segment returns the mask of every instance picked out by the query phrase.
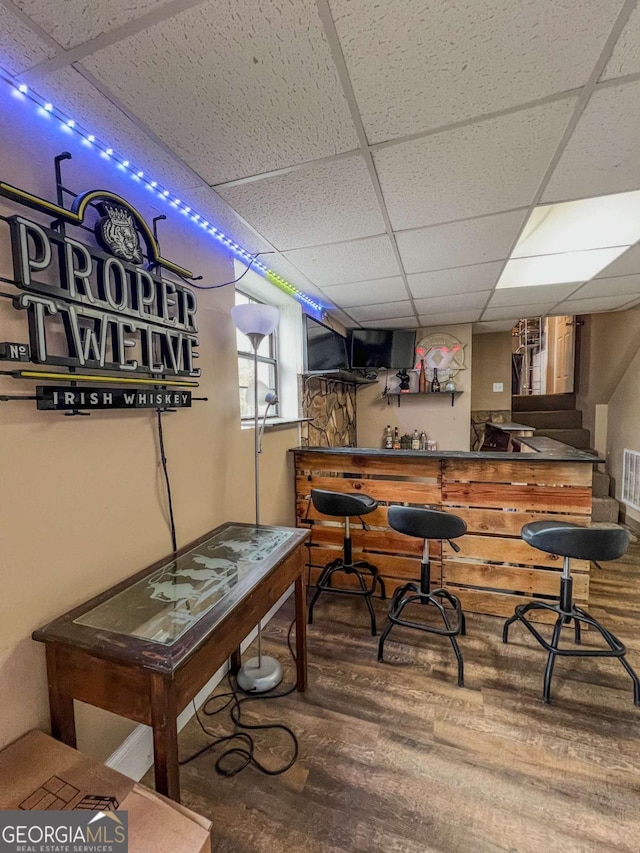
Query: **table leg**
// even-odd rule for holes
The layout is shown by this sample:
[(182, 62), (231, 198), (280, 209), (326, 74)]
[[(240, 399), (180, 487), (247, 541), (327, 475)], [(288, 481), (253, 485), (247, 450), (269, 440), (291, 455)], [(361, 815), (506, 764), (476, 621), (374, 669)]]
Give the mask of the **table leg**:
[(47, 644), (46, 651), (46, 656), (51, 726), (51, 733), (54, 738), (76, 749), (76, 734), (74, 705), (72, 696), (62, 692), (57, 665), (57, 657), (55, 648)]
[(231, 655), (230, 662), (230, 668), (231, 674), (236, 675), (240, 669), (242, 664), (242, 659), (241, 648), (242, 647), (238, 646)]
[(302, 573), (296, 578), (295, 585), (295, 602), (297, 678), (296, 685), (298, 691), (303, 692), (306, 690), (307, 682), (307, 643), (306, 638), (307, 614), (304, 576)]
[(180, 790), (176, 698), (174, 681), (157, 673), (151, 673), (150, 678), (150, 691), (154, 754), (155, 787), (158, 792), (180, 803)]

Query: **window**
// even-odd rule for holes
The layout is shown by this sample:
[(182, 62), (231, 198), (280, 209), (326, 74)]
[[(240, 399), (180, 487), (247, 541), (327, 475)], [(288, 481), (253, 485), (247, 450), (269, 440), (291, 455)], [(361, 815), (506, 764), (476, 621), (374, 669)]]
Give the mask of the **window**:
[[(245, 335), (236, 329), (238, 357), (239, 389), (240, 399), (240, 411), (242, 420), (254, 418), (253, 401), (254, 356), (251, 343)], [(259, 393), (265, 393), (265, 388), (279, 396), (278, 368), (277, 335), (277, 330), (263, 339), (258, 348), (258, 371)], [(259, 301), (236, 290), (235, 305), (260, 302)], [(269, 408), (269, 415), (276, 416), (280, 415), (279, 402)], [(259, 415), (265, 411), (266, 404), (259, 405)]]

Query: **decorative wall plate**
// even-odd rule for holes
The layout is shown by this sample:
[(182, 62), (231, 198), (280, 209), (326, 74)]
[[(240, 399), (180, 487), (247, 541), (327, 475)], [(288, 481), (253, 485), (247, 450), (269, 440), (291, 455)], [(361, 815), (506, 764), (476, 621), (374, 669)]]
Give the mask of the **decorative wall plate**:
[(462, 370), (466, 369), (464, 362), (464, 351), (465, 345), (450, 334), (436, 332), (427, 335), (416, 343), (416, 354), (415, 369), (420, 370), (420, 359), (424, 360), (425, 371), (430, 382), (433, 378), (433, 370), (437, 368), (440, 381), (444, 383), (449, 376), (454, 376)]

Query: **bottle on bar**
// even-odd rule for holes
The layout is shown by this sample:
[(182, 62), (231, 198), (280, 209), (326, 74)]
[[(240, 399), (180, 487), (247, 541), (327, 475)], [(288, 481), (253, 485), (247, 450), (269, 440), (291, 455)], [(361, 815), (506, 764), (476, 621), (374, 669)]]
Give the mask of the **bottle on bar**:
[(411, 448), (413, 450), (420, 450), (420, 437), (417, 429), (415, 429), (412, 437)]
[(418, 381), (418, 392), (423, 393), (427, 391), (427, 383), (425, 370), (423, 357), (420, 361), (420, 367)]
[(393, 449), (393, 438), (392, 431), (390, 425), (387, 425), (385, 432), (384, 439), (384, 445), (383, 445), (385, 449)]
[(395, 428), (393, 440), (393, 444), (392, 449), (397, 450), (399, 450), (401, 446), (400, 443), (399, 430), (397, 426)]
[(437, 372), (437, 368), (433, 367), (433, 378), (431, 384), (430, 389), (432, 393), (436, 393), (440, 392), (440, 383), (438, 379)]

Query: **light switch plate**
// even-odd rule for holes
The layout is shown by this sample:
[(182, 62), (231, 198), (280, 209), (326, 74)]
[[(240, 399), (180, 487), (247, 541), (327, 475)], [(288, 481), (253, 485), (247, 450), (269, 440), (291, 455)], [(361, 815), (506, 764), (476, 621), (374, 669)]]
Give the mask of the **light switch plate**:
[(493, 385), (493, 392), (503, 392), (504, 390), (504, 383), (500, 382), (494, 382)]

